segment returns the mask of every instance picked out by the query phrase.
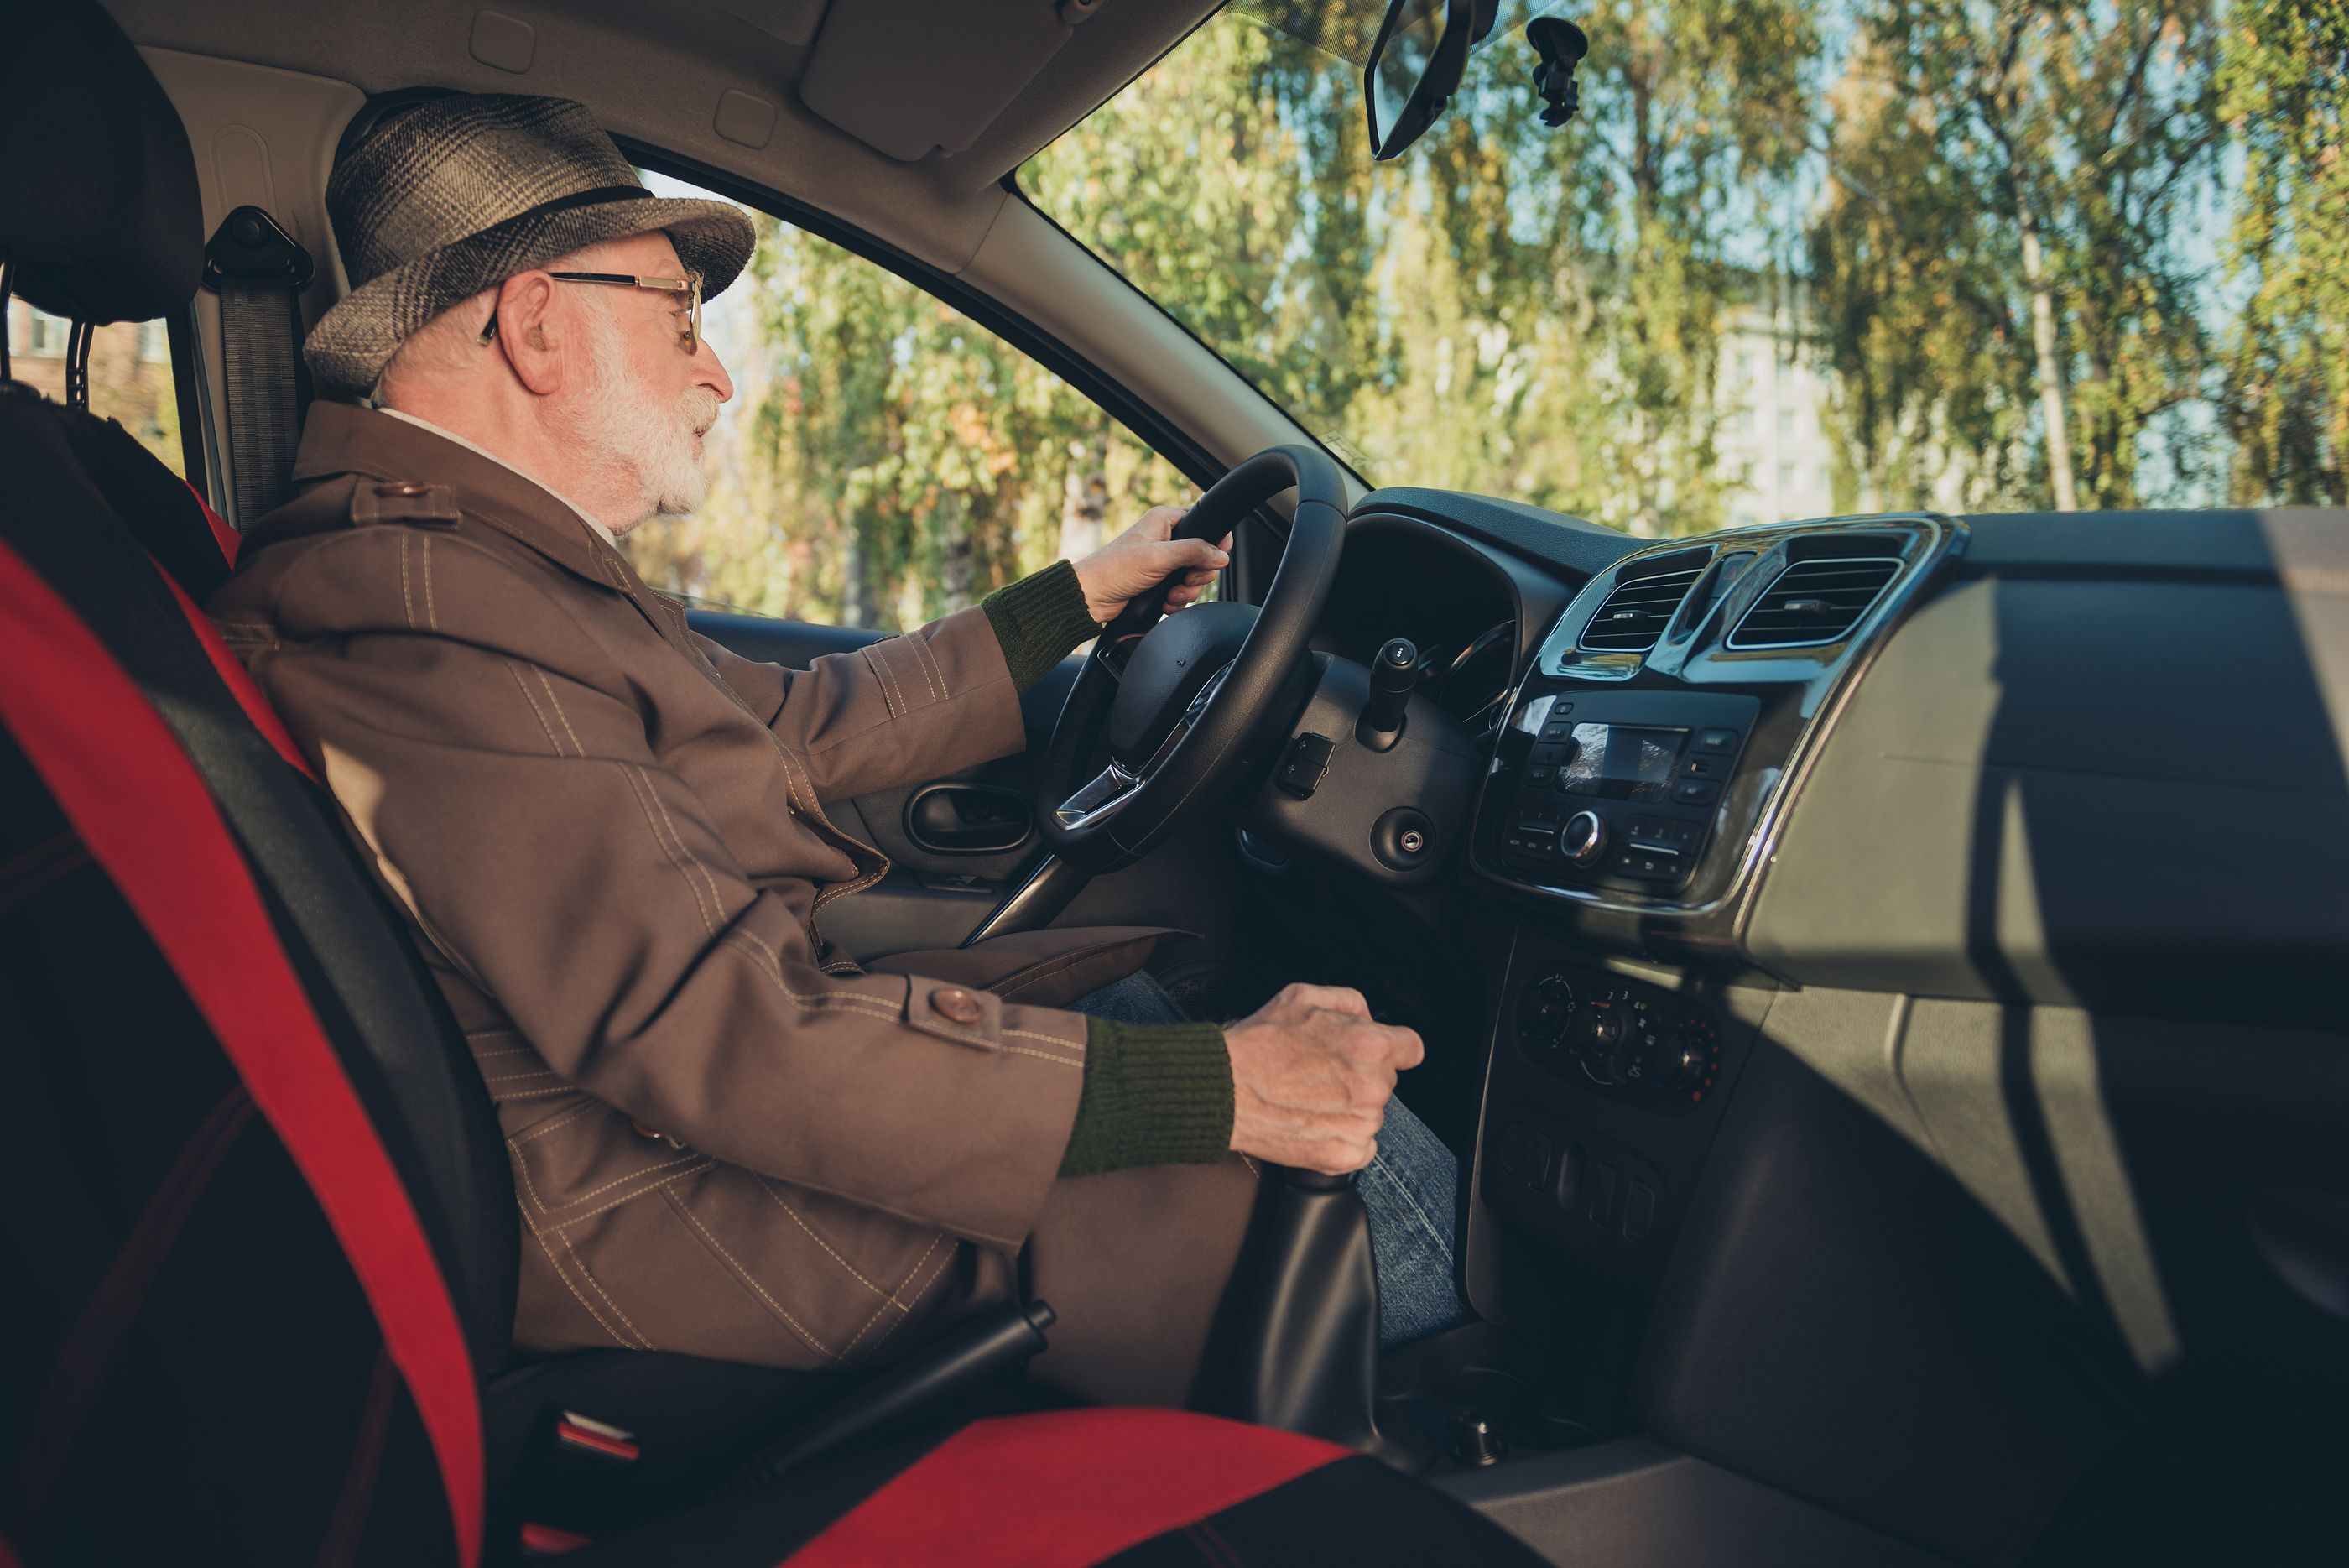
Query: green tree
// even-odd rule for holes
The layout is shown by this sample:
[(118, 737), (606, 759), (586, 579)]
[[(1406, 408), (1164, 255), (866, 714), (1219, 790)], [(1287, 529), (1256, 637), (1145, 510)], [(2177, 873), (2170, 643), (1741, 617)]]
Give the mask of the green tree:
[(2349, 501), (2349, 0), (2240, 0), (2229, 16), (2220, 73), (2221, 111), (2242, 147), (2242, 200), (2230, 235), (2230, 258), (2251, 288), (2226, 353), (2226, 426), (2238, 445), (2230, 480), (2235, 499), (2246, 503), (2343, 504)]
[[(1867, 0), (1842, 83), (1828, 166), (1835, 188), (1813, 232), (1813, 268), (1830, 297), (1831, 344), (1855, 468), (1885, 488), (1920, 449), (2002, 481), (2019, 467), (2023, 410), (2037, 414), (2027, 460), (2032, 479), (2058, 509), (2135, 504), (2142, 439), (2158, 419), (2207, 396), (2209, 348), (2197, 299), (2209, 279), (2181, 239), (2180, 217), (2217, 169), (2216, 12), (2209, 0)], [(1995, 352), (1968, 351), (1964, 334)]]

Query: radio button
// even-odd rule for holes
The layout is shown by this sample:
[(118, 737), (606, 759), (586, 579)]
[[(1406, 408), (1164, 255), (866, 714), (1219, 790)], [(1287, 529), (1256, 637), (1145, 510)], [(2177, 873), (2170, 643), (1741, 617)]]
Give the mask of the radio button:
[(1711, 729), (1698, 732), (1694, 739), (1694, 748), (1699, 752), (1733, 753), (1738, 748), (1739, 737), (1737, 731), (1723, 729)]
[(1678, 804), (1687, 805), (1710, 805), (1717, 797), (1720, 789), (1717, 782), (1709, 779), (1691, 778), (1682, 780), (1674, 786), (1671, 799)]

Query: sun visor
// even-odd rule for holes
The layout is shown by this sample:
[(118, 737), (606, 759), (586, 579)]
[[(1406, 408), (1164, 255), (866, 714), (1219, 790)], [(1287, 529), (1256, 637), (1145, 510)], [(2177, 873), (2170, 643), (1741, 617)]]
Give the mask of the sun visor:
[(886, 5), (852, 3), (829, 6), (798, 89), (806, 109), (891, 158), (912, 163), (936, 150), (949, 155), (968, 149), (1073, 36), (1075, 26), (1114, 0), (895, 0)]

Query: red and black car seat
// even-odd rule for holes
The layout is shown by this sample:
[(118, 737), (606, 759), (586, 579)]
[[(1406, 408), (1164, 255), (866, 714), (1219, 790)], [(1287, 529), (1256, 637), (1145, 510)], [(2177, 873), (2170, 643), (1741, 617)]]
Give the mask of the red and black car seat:
[[(619, 1353), (503, 1373), (517, 1249), (513, 1200), (490, 1104), (450, 1019), (292, 743), (194, 607), (225, 570), (234, 539), (197, 497), (116, 427), (0, 385), (0, 1058), (14, 1127), (0, 1146), (0, 1280), (10, 1333), (0, 1345), (0, 1563), (471, 1563), (572, 1548), (579, 1563), (1510, 1562), (1535, 1560), (1469, 1510), (1353, 1452), (1295, 1435), (1164, 1411), (1071, 1410), (985, 1421), (679, 1510), (595, 1544), (520, 1517), (511, 1474), (517, 1427), (585, 1390), (664, 1387), (667, 1413), (714, 1453), (761, 1433), (775, 1391), (747, 1368)], [(0, 258), (33, 303), (83, 321), (144, 319), (187, 305), (202, 247), (192, 165), (176, 113), (117, 28), (92, 5), (21, 7), (7, 24), (11, 56), (43, 59), (45, 77), (0, 106), (0, 143), (19, 148), (36, 126), (51, 155), (0, 166)]]

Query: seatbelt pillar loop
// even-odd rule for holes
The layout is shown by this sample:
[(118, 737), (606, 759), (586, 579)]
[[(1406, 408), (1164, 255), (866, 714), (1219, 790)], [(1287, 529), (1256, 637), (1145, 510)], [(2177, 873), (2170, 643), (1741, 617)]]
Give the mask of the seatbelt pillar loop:
[(206, 247), (202, 285), (220, 296), (235, 527), (243, 532), (284, 498), (308, 393), (307, 377), (299, 354), (300, 320), (298, 296), (316, 275), (310, 254), (264, 209), (248, 204), (231, 211)]

